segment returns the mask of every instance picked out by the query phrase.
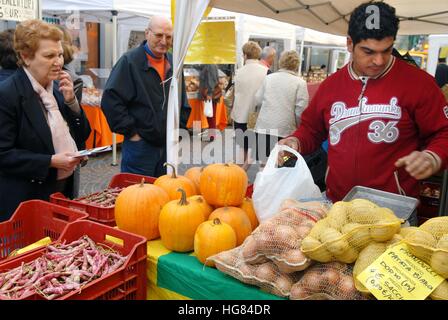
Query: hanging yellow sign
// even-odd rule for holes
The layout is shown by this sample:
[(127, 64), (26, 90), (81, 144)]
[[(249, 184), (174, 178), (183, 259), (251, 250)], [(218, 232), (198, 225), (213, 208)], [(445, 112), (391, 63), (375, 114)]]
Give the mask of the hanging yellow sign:
[(208, 22), (203, 22), (200, 24), (187, 53), (185, 60), (186, 64), (236, 64), (236, 51), (235, 28), (235, 21), (210, 21)]
[[(184, 63), (187, 64), (236, 64), (236, 44), (235, 21), (220, 21), (203, 21), (199, 26), (189, 47)], [(171, 15), (173, 22), (175, 15), (175, 0), (171, 0)], [(207, 17), (211, 10), (211, 7), (207, 7), (206, 11), (203, 16), (203, 18)]]
[(401, 243), (386, 250), (383, 254), (361, 273), (358, 275), (357, 279), (379, 300), (424, 300), (445, 280), (432, 270), (430, 266), (410, 253), (407, 248), (406, 244)]

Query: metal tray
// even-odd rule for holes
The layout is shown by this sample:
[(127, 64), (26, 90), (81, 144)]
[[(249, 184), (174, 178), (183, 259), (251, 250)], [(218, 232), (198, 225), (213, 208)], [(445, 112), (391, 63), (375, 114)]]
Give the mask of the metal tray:
[(417, 221), (417, 207), (419, 203), (418, 199), (406, 196), (400, 195), (371, 188), (360, 186), (354, 186), (350, 191), (344, 198), (343, 201), (349, 201), (356, 198), (360, 198), (369, 200), (382, 207), (390, 208), (395, 214), (398, 217), (409, 222), (410, 225), (416, 225)]

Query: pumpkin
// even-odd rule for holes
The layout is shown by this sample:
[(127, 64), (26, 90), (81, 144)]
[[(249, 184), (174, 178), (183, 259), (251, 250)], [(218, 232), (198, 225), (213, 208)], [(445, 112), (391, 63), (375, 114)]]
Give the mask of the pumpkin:
[(173, 165), (170, 164), (165, 162), (164, 166), (170, 166), (172, 169), (172, 175), (165, 175), (161, 176), (155, 180), (154, 184), (164, 189), (168, 194), (171, 200), (181, 199), (181, 194), (179, 194), (178, 189), (180, 188), (184, 190), (187, 197), (197, 194), (195, 185), (191, 180), (185, 177), (180, 175), (176, 175), (176, 171)]
[(253, 204), (252, 199), (245, 197), (242, 204), (238, 207), (242, 209), (243, 209), (246, 214), (251, 222), (252, 230), (255, 230), (256, 228), (259, 224), (258, 218), (257, 218)]
[(200, 191), (200, 178), (203, 168), (201, 167), (191, 167), (186, 171), (184, 175), (194, 183), (196, 187), (198, 194)]
[(200, 178), (200, 189), (201, 193), (207, 202), (208, 203), (216, 207), (233, 206), (240, 206), (242, 203), (246, 192), (248, 181), (248, 177), (245, 171), (240, 166), (230, 163), (228, 164), (211, 164), (204, 168)]
[(178, 191), (181, 195), (181, 199), (169, 201), (162, 209), (159, 219), (159, 228), (162, 244), (169, 250), (180, 252), (186, 252), (194, 250), (194, 236), (197, 228), (201, 223), (205, 221), (204, 214), (201, 210), (201, 205), (195, 202), (186, 201), (186, 193), (181, 187)]
[(235, 232), (229, 224), (222, 222), (217, 218), (216, 219), (203, 222), (197, 229), (194, 238), (194, 251), (196, 256), (201, 263), (214, 267), (214, 262), (205, 260), (209, 257), (218, 253), (232, 249), (236, 247), (237, 240)]
[(195, 202), (201, 206), (201, 211), (202, 211), (204, 215), (204, 219), (207, 220), (212, 212), (213, 212), (214, 208), (207, 203), (203, 197), (204, 196), (199, 195), (195, 195), (187, 198), (188, 201)]
[(247, 236), (248, 236), (252, 233), (251, 223), (245, 212), (241, 209), (236, 207), (222, 207), (213, 211), (211, 215), (209, 216), (209, 220), (213, 220), (217, 218), (222, 222), (229, 224), (234, 230), (236, 234), (237, 238), (237, 246), (241, 245)]
[(138, 234), (143, 236), (150, 240), (160, 237), (158, 226), (159, 216), (162, 208), (169, 200), (168, 194), (160, 187), (150, 184), (145, 184), (143, 178), (141, 183), (127, 187), (120, 192), (116, 200), (114, 212), (116, 224), (119, 229)]

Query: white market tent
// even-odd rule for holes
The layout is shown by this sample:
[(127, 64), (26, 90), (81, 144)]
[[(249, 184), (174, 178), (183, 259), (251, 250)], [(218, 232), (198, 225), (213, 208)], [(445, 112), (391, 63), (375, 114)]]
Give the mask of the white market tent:
[[(248, 0), (211, 0), (210, 5), (216, 8), (270, 18), (277, 20), (328, 33), (345, 36), (347, 31), (348, 23), (352, 10), (360, 4), (368, 1), (365, 0)], [(399, 34), (411, 35), (414, 34), (434, 34), (447, 33), (448, 29), (448, 4), (447, 0), (430, 0), (426, 1), (418, 0), (385, 0), (385, 2), (396, 8), (397, 14), (401, 19)]]

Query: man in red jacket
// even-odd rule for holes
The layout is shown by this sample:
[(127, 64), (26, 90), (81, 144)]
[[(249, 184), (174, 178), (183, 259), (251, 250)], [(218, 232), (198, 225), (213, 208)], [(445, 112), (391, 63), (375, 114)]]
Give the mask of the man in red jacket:
[(347, 42), (348, 48), (352, 55), (351, 62), (322, 82), (314, 98), (302, 115), (301, 126), (289, 137), (278, 142), (287, 145), (306, 155), (317, 149), (325, 139), (329, 139), (328, 164), (326, 180), (328, 198), (333, 201), (341, 200), (354, 186), (359, 185), (396, 193), (404, 191), (407, 196), (418, 197), (419, 189), (418, 180), (427, 178), (447, 166), (448, 156), (448, 107), (444, 97), (434, 80), (429, 74), (391, 55), (398, 28), (399, 21), (395, 14), (395, 9), (382, 2), (362, 4), (354, 10), (350, 18)]

